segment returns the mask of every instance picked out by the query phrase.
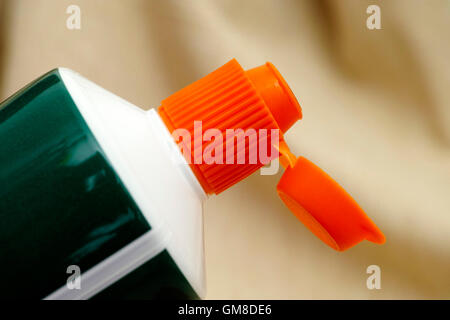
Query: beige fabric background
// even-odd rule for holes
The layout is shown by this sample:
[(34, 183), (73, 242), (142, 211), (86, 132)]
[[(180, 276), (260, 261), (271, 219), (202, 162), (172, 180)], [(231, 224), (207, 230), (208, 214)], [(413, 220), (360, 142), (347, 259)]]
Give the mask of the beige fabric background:
[[(223, 0), (219, 1), (71, 0), (2, 0), (0, 4), (0, 98), (5, 98), (51, 68), (62, 66), (71, 68), (144, 109), (157, 106), (163, 98), (213, 70), (234, 57), (247, 69), (271, 61), (276, 65), (293, 89), (303, 107), (304, 119), (287, 132), (287, 140), (294, 152), (305, 156), (324, 168), (353, 195), (386, 235), (387, 244), (379, 246), (366, 242), (343, 253), (337, 253), (324, 245), (290, 214), (277, 197), (275, 187), (280, 176), (262, 176), (255, 174), (218, 197), (213, 197), (205, 204), (206, 261), (209, 298), (256, 298), (335, 299), (450, 298), (450, 2), (445, 0), (391, 1), (340, 0), (318, 1), (259, 1)], [(82, 12), (82, 29), (74, 32), (66, 28), (66, 9), (69, 4), (79, 4)], [(381, 5), (382, 30), (370, 31), (365, 27), (369, 3)], [(372, 264), (380, 265), (382, 273), (382, 290), (366, 289), (366, 267)]]

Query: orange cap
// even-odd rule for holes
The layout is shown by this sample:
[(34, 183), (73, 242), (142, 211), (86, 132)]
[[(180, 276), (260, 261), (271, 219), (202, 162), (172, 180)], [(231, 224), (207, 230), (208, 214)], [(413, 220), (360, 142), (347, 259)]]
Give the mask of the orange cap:
[[(192, 169), (207, 194), (218, 194), (246, 177), (264, 165), (261, 161), (251, 162), (249, 156), (249, 149), (262, 141), (268, 149), (269, 158), (273, 159), (280, 156), (281, 163), (286, 169), (277, 187), (279, 195), (289, 209), (314, 233), (326, 243), (336, 250), (344, 250), (365, 239), (379, 243), (384, 243), (384, 236), (352, 198), (322, 170), (303, 157), (296, 158), (290, 151), (282, 135), (302, 116), (300, 105), (291, 90), (276, 68), (269, 62), (262, 66), (246, 71), (233, 59), (222, 67), (174, 94), (163, 101), (158, 111), (161, 117), (171, 132), (177, 129), (187, 130), (194, 139), (188, 142), (189, 154), (185, 155)], [(206, 163), (198, 160), (204, 150), (212, 147), (228, 157), (229, 151), (234, 163)], [(253, 128), (258, 134), (257, 142), (249, 140), (244, 143), (236, 146), (234, 137), (229, 137), (225, 132), (230, 129), (241, 129), (245, 132)], [(209, 129), (214, 129), (219, 133), (220, 141), (203, 138), (203, 132)], [(271, 129), (278, 129), (279, 137), (275, 146), (270, 144), (272, 135)], [(193, 124), (197, 121), (201, 121), (201, 136), (198, 140), (198, 128)], [(245, 154), (245, 163), (237, 163), (238, 155)], [(267, 129), (267, 136), (259, 136), (260, 129)]]
[(295, 158), (290, 152), (285, 144), (280, 144), (280, 151), (284, 157), (288, 157), (286, 170), (277, 186), (278, 194), (288, 208), (292, 211), (295, 216), (305, 224), (307, 228), (328, 245), (339, 252), (345, 250), (365, 239), (380, 244), (385, 243), (385, 237), (375, 224), (370, 220), (352, 197), (336, 182), (325, 172), (304, 157)]
[[(250, 145), (246, 143), (242, 150), (234, 146), (234, 138), (228, 143), (226, 135), (226, 129), (253, 129), (258, 132), (262, 129), (280, 129), (279, 137), (283, 141), (282, 132), (301, 117), (300, 107), (287, 85), (273, 66), (269, 64), (246, 72), (234, 59), (212, 73), (177, 92), (163, 101), (158, 111), (171, 132), (175, 129), (182, 128), (188, 130), (192, 138), (190, 149), (190, 159), (187, 159), (206, 193), (212, 193), (219, 194), (265, 165), (259, 161), (253, 163), (237, 164), (238, 153), (249, 154)], [(229, 146), (233, 143), (234, 155), (234, 164), (218, 163), (208, 164), (198, 160), (198, 156), (212, 141), (194, 141), (196, 137), (194, 127), (194, 121), (201, 121), (203, 133), (210, 129), (217, 129), (222, 132), (224, 141), (223, 154), (229, 152)], [(273, 158), (278, 157), (278, 151), (272, 148), (268, 153)], [(280, 119), (282, 126), (281, 130), (277, 119)], [(269, 130), (267, 139), (270, 139), (271, 132)]]

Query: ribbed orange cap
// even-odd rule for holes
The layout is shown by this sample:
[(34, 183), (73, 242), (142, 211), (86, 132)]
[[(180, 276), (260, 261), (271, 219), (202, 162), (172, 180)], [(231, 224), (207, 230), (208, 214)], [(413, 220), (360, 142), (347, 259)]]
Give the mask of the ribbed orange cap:
[[(301, 109), (295, 97), (279, 73), (271, 63), (246, 71), (234, 59), (210, 74), (179, 91), (163, 101), (158, 111), (171, 132), (175, 129), (183, 128), (188, 130), (192, 138), (195, 136), (194, 127), (194, 121), (202, 121), (202, 132), (215, 128), (222, 132), (224, 144), (223, 155), (227, 154), (225, 148), (229, 148), (233, 143), (226, 140), (226, 129), (241, 129), (245, 131), (249, 129), (268, 129), (267, 138), (270, 142), (271, 129), (280, 129), (280, 140), (284, 139), (281, 135), (294, 123), (301, 118)], [(238, 145), (234, 143), (234, 164), (214, 164), (199, 163), (194, 159), (195, 149), (204, 150), (212, 141), (203, 141), (197, 144), (192, 140), (191, 145), (191, 166), (206, 193), (213, 193), (218, 194), (253, 173), (264, 165), (258, 158), (257, 163), (237, 164), (237, 154), (244, 151), (247, 156), (250, 145), (246, 141), (245, 150), (240, 150)], [(273, 158), (278, 157), (278, 150), (269, 150), (268, 155)]]

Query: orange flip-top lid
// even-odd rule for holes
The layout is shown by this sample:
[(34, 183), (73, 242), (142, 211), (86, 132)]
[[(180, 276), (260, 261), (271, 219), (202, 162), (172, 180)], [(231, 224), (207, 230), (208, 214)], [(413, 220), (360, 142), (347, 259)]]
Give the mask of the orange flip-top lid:
[(385, 239), (382, 233), (346, 191), (326, 173), (307, 159), (292, 155), (282, 135), (302, 116), (300, 105), (284, 79), (271, 63), (246, 71), (233, 59), (217, 70), (164, 100), (158, 111), (170, 131), (182, 128), (195, 136), (195, 123), (201, 123), (203, 131), (210, 129), (217, 130), (223, 137), (220, 141), (208, 139), (197, 141), (189, 141), (190, 152), (186, 158), (206, 193), (220, 193), (262, 167), (266, 163), (249, 161), (249, 156), (244, 163), (203, 163), (193, 156), (200, 150), (210, 149), (214, 145), (215, 151), (226, 153), (231, 150), (233, 159), (237, 159), (240, 153), (248, 153), (253, 147), (251, 140), (240, 146), (229, 145), (230, 140), (226, 133), (227, 129), (280, 130), (276, 144), (271, 144), (270, 134), (262, 138), (258, 136), (257, 143), (263, 142), (265, 147), (270, 140), (268, 148), (272, 150), (272, 159), (279, 156), (285, 171), (277, 187), (278, 194), (287, 207), (317, 236), (332, 248), (341, 251), (347, 249), (365, 239), (377, 243), (383, 243)]

